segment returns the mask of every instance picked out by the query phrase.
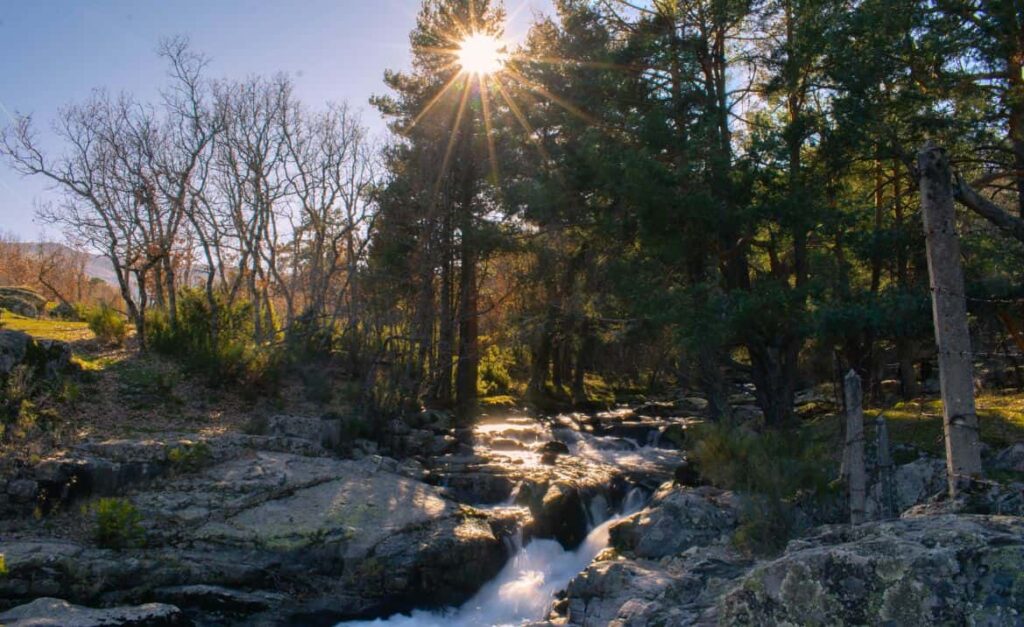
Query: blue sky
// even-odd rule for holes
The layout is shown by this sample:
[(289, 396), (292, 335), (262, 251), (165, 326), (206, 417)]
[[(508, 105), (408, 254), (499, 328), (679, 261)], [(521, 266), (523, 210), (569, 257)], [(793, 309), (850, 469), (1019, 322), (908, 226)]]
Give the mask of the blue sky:
[[(289, 73), (295, 83), (297, 95), (309, 106), (346, 101), (363, 111), (366, 124), (383, 135), (385, 125), (367, 102), (371, 95), (385, 92), (381, 77), (385, 69), (406, 67), (408, 58), (408, 33), (413, 27), (420, 0), (3, 0), (0, 4), (0, 125), (7, 125), (13, 112), (32, 114), (40, 131), (47, 132), (61, 106), (86, 99), (93, 88), (102, 87), (114, 92), (128, 91), (144, 99), (154, 98), (165, 79), (165, 68), (154, 52), (161, 37), (187, 35), (196, 49), (211, 57), (210, 77), (241, 78), (253, 74)], [(0, 163), (0, 231), (13, 232), (25, 241), (39, 240), (44, 228), (33, 220), (34, 205), (56, 197), (43, 180), (22, 177)], [(507, 35), (514, 40), (524, 34), (536, 11), (550, 11), (549, 0), (505, 0), (511, 17)], [(44, 145), (55, 150), (60, 146), (44, 135)], [(59, 237), (50, 227), (47, 234), (50, 240)]]

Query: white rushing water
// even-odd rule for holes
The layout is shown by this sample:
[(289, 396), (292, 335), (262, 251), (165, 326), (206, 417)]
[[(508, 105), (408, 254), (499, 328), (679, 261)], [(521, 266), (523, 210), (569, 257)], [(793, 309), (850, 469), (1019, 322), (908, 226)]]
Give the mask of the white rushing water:
[(417, 611), (409, 615), (399, 615), (373, 621), (341, 623), (346, 627), (390, 626), (395, 627), (511, 627), (545, 618), (553, 601), (554, 594), (565, 587), (572, 578), (586, 568), (609, 543), (609, 528), (618, 519), (639, 510), (643, 505), (644, 496), (640, 490), (634, 489), (626, 498), (622, 514), (605, 521), (593, 528), (581, 546), (573, 551), (566, 551), (556, 540), (536, 539), (520, 549), (494, 580), (487, 583), (476, 595), (460, 608), (436, 612)]

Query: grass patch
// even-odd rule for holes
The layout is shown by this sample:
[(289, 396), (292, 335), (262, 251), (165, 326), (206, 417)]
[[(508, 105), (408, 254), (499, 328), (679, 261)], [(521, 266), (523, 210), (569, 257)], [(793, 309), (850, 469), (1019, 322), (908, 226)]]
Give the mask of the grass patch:
[(513, 408), (517, 405), (517, 401), (513, 396), (507, 395), (495, 395), (481, 398), (479, 401), (481, 407), (488, 409), (508, 409)]
[[(945, 455), (942, 410), (944, 405), (940, 399), (920, 399), (914, 401), (898, 403), (887, 409), (871, 408), (865, 410), (865, 434), (868, 441), (873, 442), (875, 438), (875, 420), (880, 413), (885, 414), (891, 442), (895, 445), (910, 445), (932, 456), (941, 458)], [(981, 441), (995, 449), (999, 450), (1024, 440), (1024, 393), (1006, 394), (987, 393), (977, 396), (976, 401)], [(804, 430), (820, 440), (834, 442), (836, 457), (841, 453), (845, 420), (844, 414), (831, 413), (804, 421)]]
[(123, 360), (123, 356), (109, 355), (97, 355), (83, 354), (75, 353), (72, 358), (72, 363), (78, 367), (81, 371), (94, 373), (105, 371)]
[(616, 403), (616, 390), (601, 375), (594, 373), (584, 373), (584, 385), (588, 400), (598, 403), (602, 403), (610, 405)]
[(112, 369), (116, 375), (119, 394), (131, 409), (144, 409), (160, 406), (182, 404), (182, 400), (175, 395), (175, 389), (181, 381), (181, 374), (176, 368), (146, 360), (119, 361)]
[(48, 339), (72, 342), (95, 339), (95, 335), (89, 328), (88, 324), (84, 322), (74, 322), (56, 319), (40, 318), (29, 318), (13, 314), (4, 310), (2, 318), (5, 328), (25, 332), (37, 339)]

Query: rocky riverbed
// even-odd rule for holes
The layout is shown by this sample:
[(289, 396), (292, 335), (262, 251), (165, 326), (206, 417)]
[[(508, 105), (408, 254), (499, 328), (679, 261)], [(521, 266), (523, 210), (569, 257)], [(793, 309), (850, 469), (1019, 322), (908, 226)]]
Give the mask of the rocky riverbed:
[[(145, 439), (85, 442), (58, 456), (24, 466), (4, 482), (0, 528), (7, 573), (0, 578), (0, 607), (8, 608), (2, 620), (13, 623), (40, 612), (84, 623), (108, 620), (115, 624), (155, 621), (154, 614), (131, 607), (159, 608), (160, 621), (192, 620), (200, 624), (332, 624), (344, 620), (379, 617), (414, 609), (456, 607), (475, 595), (484, 583), (495, 578), (523, 544), (538, 538), (556, 542), (562, 551), (578, 550), (592, 527), (618, 511), (632, 488), (664, 482), (682, 457), (678, 450), (643, 447), (614, 431), (619, 426), (657, 431), (663, 424), (623, 411), (601, 417), (566, 416), (556, 420), (538, 420), (522, 414), (482, 420), (473, 430), (454, 430), (446, 414), (428, 412), (390, 426), (387, 447), (403, 460), (381, 454), (374, 443), (361, 442), (342, 459), (336, 452), (338, 423), (318, 418), (279, 416), (270, 420), (265, 435), (230, 433), (205, 437), (161, 432)], [(99, 497), (122, 496), (138, 511), (144, 544), (117, 548), (97, 546), (86, 507)]]
[[(1024, 530), (1021, 486), (999, 489), (986, 500), (997, 507), (985, 515), (962, 513), (977, 506), (929, 500), (943, 485), (942, 463), (923, 457), (895, 469), (897, 505), (903, 518), (858, 526), (830, 525), (821, 511), (804, 512), (806, 532), (777, 559), (758, 562), (738, 553), (732, 542), (743, 504), (737, 495), (707, 486), (679, 485), (688, 428), (700, 417), (700, 398), (675, 403), (545, 418), (514, 412), (483, 418), (472, 429), (456, 429), (445, 413), (426, 412), (390, 423), (383, 446), (363, 440), (339, 453), (341, 426), (331, 419), (285, 416), (271, 418), (263, 435), (152, 434), (145, 440), (93, 441), (23, 467), (1, 486), (0, 548), (8, 571), (0, 577), (0, 621), (5, 624), (102, 625), (180, 624), (329, 625), (355, 620), (394, 625), (486, 625), (939, 624), (1024, 625)], [(138, 512), (145, 543), (119, 548), (97, 546), (85, 507), (103, 495), (126, 498)], [(1001, 465), (1020, 463), (1020, 451), (1007, 450), (991, 457)], [(874, 485), (868, 513), (878, 513), (881, 489)]]

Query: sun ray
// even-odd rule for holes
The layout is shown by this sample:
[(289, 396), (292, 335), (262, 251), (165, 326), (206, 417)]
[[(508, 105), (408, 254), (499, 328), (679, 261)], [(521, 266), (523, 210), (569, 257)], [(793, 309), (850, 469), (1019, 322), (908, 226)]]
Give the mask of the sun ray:
[(549, 155), (538, 137), (519, 107), (509, 95), (501, 81), (499, 76), (494, 75), (494, 82), (500, 94), (519, 123), (526, 133), (529, 140), (534, 143), (543, 160), (546, 162), (551, 162)]
[(550, 56), (523, 56), (515, 59), (549, 65), (578, 67), (596, 69), (607, 69), (625, 71), (642, 71), (647, 69), (641, 66), (632, 66), (607, 62), (593, 61), (573, 60)]
[(439, 175), (434, 188), (431, 200), (431, 211), (435, 205), (440, 193), (440, 189), (448, 169), (457, 139), (459, 135), (465, 111), (468, 101), (471, 89), (470, 81), (467, 78), (450, 137), (442, 163)]
[(433, 108), (444, 96), (459, 79), (460, 76), (457, 72), (432, 99), (428, 103), (412, 122), (407, 130), (410, 130), (416, 126)]
[(485, 77), (479, 75), (478, 80), (487, 143), (489, 156), (491, 163), (491, 173), (493, 185), (497, 188), (500, 181), (496, 147), (491, 116), (490, 103), (489, 88), (485, 81)]
[(538, 83), (530, 79), (523, 75), (510, 65), (506, 67), (506, 71), (529, 89), (537, 93), (558, 105), (570, 113), (589, 123), (596, 124), (598, 119), (589, 114), (567, 100), (555, 94)]

